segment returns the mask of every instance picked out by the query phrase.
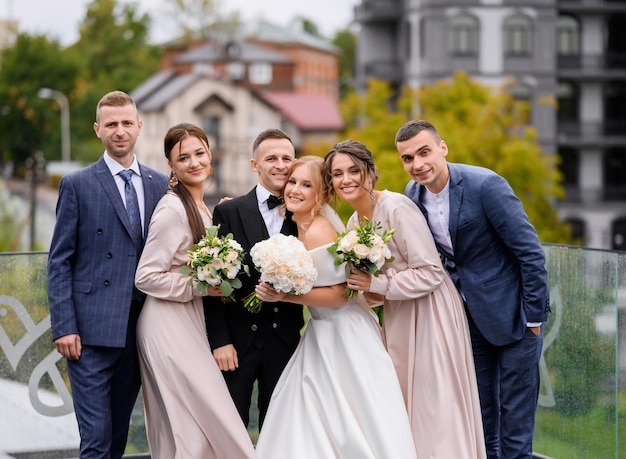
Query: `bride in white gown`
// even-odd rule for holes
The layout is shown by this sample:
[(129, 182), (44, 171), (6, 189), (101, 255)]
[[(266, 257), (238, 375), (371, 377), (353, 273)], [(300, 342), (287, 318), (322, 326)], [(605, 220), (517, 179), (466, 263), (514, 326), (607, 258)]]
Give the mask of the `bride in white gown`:
[(276, 292), (268, 283), (257, 286), (257, 296), (264, 301), (285, 301), (308, 305), (311, 317), (296, 350), (283, 372), (273, 393), (256, 448), (259, 459), (329, 459), (334, 458), (357, 459), (416, 459), (415, 447), (401, 390), (392, 362), (384, 347), (378, 322), (371, 310), (362, 308), (355, 299), (347, 300), (343, 294), (346, 277), (344, 265), (334, 266), (334, 256), (326, 250), (336, 240), (337, 232), (344, 229), (340, 219), (326, 203), (322, 177), (323, 158), (306, 156), (295, 161), (283, 193), (286, 205), (298, 227), (299, 238), (310, 252), (318, 272), (318, 278), (314, 288), (308, 294), (296, 296)]

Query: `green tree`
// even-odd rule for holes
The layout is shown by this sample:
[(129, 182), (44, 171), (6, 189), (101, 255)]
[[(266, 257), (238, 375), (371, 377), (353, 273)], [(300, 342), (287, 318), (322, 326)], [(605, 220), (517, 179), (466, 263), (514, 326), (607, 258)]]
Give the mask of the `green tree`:
[(52, 88), (65, 94), (71, 102), (75, 96), (80, 67), (78, 61), (64, 52), (58, 42), (49, 40), (46, 36), (32, 36), (25, 34), (19, 34), (13, 46), (3, 50), (0, 71), (0, 106), (2, 110), (0, 118), (0, 157), (3, 162), (13, 161), (17, 171), (34, 152), (41, 150), (47, 160), (61, 159), (61, 139), (59, 108), (56, 102), (38, 97), (39, 89), (45, 87)]
[(168, 11), (168, 15), (177, 23), (181, 31), (181, 36), (180, 40), (186, 42), (193, 39), (204, 38), (217, 38), (226, 40), (235, 38), (239, 36), (242, 29), (242, 24), (238, 13), (234, 13), (227, 15), (222, 14), (221, 9), (222, 5), (219, 0), (166, 0), (166, 7)]
[(339, 61), (340, 97), (345, 97), (349, 91), (353, 89), (354, 71), (356, 51), (357, 36), (353, 31), (347, 28), (337, 32), (332, 40), (332, 44), (341, 50), (341, 55)]
[(72, 108), (72, 118), (79, 121), (72, 124), (72, 130), (78, 139), (77, 158), (85, 162), (93, 162), (102, 152), (102, 145), (94, 134), (95, 106), (104, 93), (114, 90), (130, 92), (159, 70), (161, 49), (148, 43), (149, 28), (151, 21), (149, 14), (139, 15), (134, 4), (121, 4), (114, 0), (92, 0), (80, 27), (79, 40), (66, 50), (69, 54), (81, 60), (82, 70), (79, 88), (80, 96)]
[(300, 19), (302, 22), (302, 26), (304, 31), (313, 36), (319, 38), (323, 38), (321, 33), (316, 23), (309, 19), (304, 17), (300, 17), (295, 19)]
[[(351, 91), (341, 103), (341, 110), (345, 123), (343, 138), (350, 138), (364, 142), (373, 153), (380, 175), (377, 188), (402, 192), (409, 179), (400, 162), (394, 141), (398, 128), (411, 118), (424, 118), (436, 126), (449, 148), (448, 161), (461, 162), (490, 168), (507, 179), (523, 203), (531, 221), (536, 228), (542, 242), (561, 243), (571, 242), (567, 225), (559, 222), (553, 202), (564, 193), (558, 183), (560, 177), (556, 168), (554, 156), (544, 153), (539, 146), (535, 130), (528, 123), (528, 105), (516, 100), (501, 88), (497, 90), (473, 81), (465, 73), (459, 73), (449, 80), (443, 80), (416, 90), (403, 87), (397, 95), (387, 82), (373, 79), (369, 81), (367, 90), (362, 95)], [(322, 154), (328, 151), (328, 144), (307, 150), (315, 154)]]
[[(563, 243), (572, 243), (568, 226), (560, 222), (554, 205), (557, 199), (565, 196), (560, 183), (561, 177), (556, 165), (556, 155), (546, 153), (540, 148), (536, 129), (528, 124), (529, 104), (515, 99), (504, 89), (511, 81), (496, 90), (471, 80), (466, 73), (458, 73), (449, 81), (442, 81), (423, 87), (415, 94), (408, 94), (408, 100), (403, 102), (409, 108), (408, 102), (415, 96), (420, 110), (419, 116), (432, 122), (441, 132), (449, 148), (448, 161), (461, 162), (486, 167), (505, 177), (523, 203), (530, 220), (536, 228), (542, 242)], [(412, 112), (404, 110), (407, 115)]]

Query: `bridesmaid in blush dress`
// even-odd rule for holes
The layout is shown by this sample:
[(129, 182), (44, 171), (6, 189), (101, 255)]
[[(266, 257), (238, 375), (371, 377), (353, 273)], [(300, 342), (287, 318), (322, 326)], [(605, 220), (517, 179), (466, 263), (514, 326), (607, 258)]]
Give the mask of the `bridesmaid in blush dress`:
[(364, 308), (353, 299), (347, 300), (344, 294), (346, 274), (344, 265), (334, 266), (334, 256), (326, 250), (336, 239), (338, 230), (343, 231), (343, 223), (328, 205), (323, 186), (322, 157), (305, 156), (293, 162), (283, 194), (286, 205), (298, 227), (298, 237), (310, 253), (318, 272), (316, 284), (308, 294), (290, 295), (276, 292), (270, 285), (261, 283), (257, 287), (257, 296), (264, 301), (284, 301), (309, 305), (311, 316), (296, 350), (284, 370), (273, 393), (256, 449), (259, 459), (415, 459), (416, 455), (406, 410), (392, 362), (384, 347), (378, 322), (371, 310)]
[[(138, 320), (137, 331), (137, 345), (139, 352), (148, 441), (152, 459), (246, 459), (256, 457), (251, 440), (231, 398), (223, 377), (214, 359), (207, 339), (202, 299), (195, 286), (188, 285), (188, 277), (179, 271), (188, 262), (188, 252), (204, 235), (212, 220), (210, 213), (203, 201), (205, 180), (212, 173), (211, 154), (207, 138), (201, 129), (188, 123), (171, 127), (164, 139), (165, 153), (172, 172), (169, 189), (156, 207), (149, 228), (148, 238), (136, 274), (136, 287), (148, 295)], [(211, 287), (207, 293), (214, 296), (222, 296), (219, 287)]]
[(349, 203), (355, 210), (348, 223), (348, 228), (367, 218), (395, 231), (388, 245), (394, 260), (384, 265), (377, 277), (353, 268), (347, 282), (348, 288), (365, 292), (366, 299), (384, 296), (384, 312), (383, 329), (387, 349), (394, 363), (406, 404), (419, 459), (482, 459), (486, 457), (478, 391), (468, 325), (462, 301), (450, 277), (442, 266), (434, 241), (423, 215), (410, 199), (402, 194), (374, 189), (378, 176), (371, 152), (360, 142), (348, 140), (335, 145), (325, 158), (324, 167), (327, 184), (337, 197)]

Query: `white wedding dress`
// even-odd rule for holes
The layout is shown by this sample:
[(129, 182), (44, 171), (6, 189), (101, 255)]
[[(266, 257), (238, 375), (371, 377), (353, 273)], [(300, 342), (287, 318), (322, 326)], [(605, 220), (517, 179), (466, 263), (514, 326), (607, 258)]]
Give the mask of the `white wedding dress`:
[[(354, 300), (349, 300), (347, 304), (338, 308), (321, 308), (309, 307), (311, 316), (296, 351), (285, 368), (273, 393), (256, 449), (258, 459), (407, 459), (416, 458), (416, 451), (402, 394), (393, 364), (383, 345), (380, 328), (374, 314), (364, 309)], [(326, 250), (330, 244), (310, 251), (319, 274), (316, 286), (331, 285), (346, 282), (345, 265), (334, 266), (334, 256)]]

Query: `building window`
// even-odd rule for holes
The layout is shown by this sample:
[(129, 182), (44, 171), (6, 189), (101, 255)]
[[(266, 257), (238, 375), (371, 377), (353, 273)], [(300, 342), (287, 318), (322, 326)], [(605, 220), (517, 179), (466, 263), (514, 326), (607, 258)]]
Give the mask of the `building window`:
[(513, 56), (530, 56), (532, 49), (532, 22), (527, 16), (521, 15), (515, 15), (506, 19), (504, 23), (505, 49), (506, 55)]
[(532, 90), (528, 85), (521, 83), (513, 83), (506, 87), (507, 92), (513, 96), (517, 100), (527, 102), (531, 102), (532, 94)]
[(419, 27), (418, 31), (419, 35), (419, 54), (421, 58), (426, 58), (426, 41), (427, 37), (426, 26), (426, 17), (422, 16), (419, 21)]
[(515, 82), (506, 86), (506, 91), (518, 102), (517, 107), (520, 111), (523, 111), (527, 124), (531, 123), (532, 95), (532, 89), (529, 85)]
[(564, 220), (570, 227), (570, 233), (573, 239), (580, 245), (584, 245), (585, 241), (585, 223), (583, 220), (576, 218), (572, 218)]
[(450, 51), (453, 56), (477, 56), (479, 47), (479, 23), (477, 18), (468, 14), (462, 14), (453, 18), (450, 25)]
[(604, 134), (622, 136), (626, 131), (626, 86), (623, 81), (614, 81), (605, 82), (603, 85), (604, 122)]
[(604, 199), (608, 201), (626, 200), (626, 182), (623, 177), (626, 177), (626, 147), (616, 147), (607, 149), (604, 153), (603, 169), (604, 171)]
[(245, 65), (241, 62), (231, 62), (227, 64), (227, 70), (229, 77), (233, 80), (240, 80), (244, 78), (245, 74)]
[[(626, 29), (623, 24), (626, 24), (626, 14), (622, 13), (614, 13), (607, 16), (605, 28), (606, 32), (606, 46), (605, 51), (606, 67), (613, 69), (626, 69), (626, 57), (624, 51), (626, 48)], [(623, 10), (623, 5), (620, 5), (620, 10)]]
[(579, 95), (578, 86), (573, 83), (564, 81), (559, 83), (557, 91), (557, 117), (559, 121), (569, 121), (578, 122), (578, 115)]
[(617, 250), (626, 251), (626, 217), (617, 219), (613, 222), (612, 229), (612, 249)]
[(568, 202), (580, 202), (581, 197), (580, 194), (579, 182), (580, 170), (580, 154), (577, 149), (571, 148), (561, 147), (558, 152), (559, 160), (559, 168), (562, 178), (562, 185), (566, 195), (564, 200)]
[(199, 62), (194, 64), (193, 63), (192, 73), (199, 75), (208, 76), (209, 76), (213, 75), (214, 71), (212, 64), (208, 63)]
[(204, 115), (202, 119), (202, 126), (205, 133), (210, 141), (210, 146), (211, 150), (215, 151), (219, 149), (221, 145), (220, 130), (221, 132), (221, 118), (217, 116), (211, 115)]
[(400, 33), (402, 38), (403, 48), (403, 54), (405, 59), (410, 59), (412, 54), (412, 29), (411, 22), (405, 20), (402, 25)]
[(585, 245), (585, 221), (578, 218), (569, 218), (564, 221), (569, 225), (571, 236), (577, 244), (581, 245)]
[(268, 84), (272, 82), (272, 68), (270, 64), (264, 63), (250, 65), (249, 70), (249, 81), (254, 84)]
[(567, 16), (559, 16), (557, 23), (557, 35), (556, 39), (557, 53), (561, 56), (576, 56), (580, 54), (580, 27), (578, 23), (574, 18)]
[(564, 147), (559, 149), (560, 162), (559, 166), (563, 179), (563, 184), (566, 186), (578, 186), (579, 180), (580, 154), (578, 150), (573, 148), (566, 148)]

